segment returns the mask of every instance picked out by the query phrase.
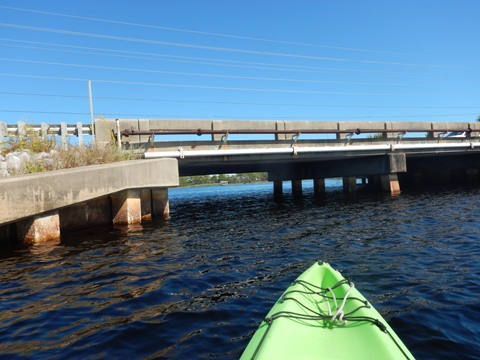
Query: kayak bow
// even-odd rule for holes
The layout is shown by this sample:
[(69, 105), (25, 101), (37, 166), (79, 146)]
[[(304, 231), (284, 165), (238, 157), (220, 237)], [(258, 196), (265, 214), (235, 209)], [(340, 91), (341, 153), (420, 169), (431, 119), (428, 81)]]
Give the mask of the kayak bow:
[(357, 359), (413, 359), (413, 356), (393, 330), (376, 310), (369, 303), (354, 286), (352, 282), (344, 277), (327, 263), (319, 262), (313, 265), (297, 278), (287, 289), (275, 304), (257, 329), (242, 355), (241, 359)]

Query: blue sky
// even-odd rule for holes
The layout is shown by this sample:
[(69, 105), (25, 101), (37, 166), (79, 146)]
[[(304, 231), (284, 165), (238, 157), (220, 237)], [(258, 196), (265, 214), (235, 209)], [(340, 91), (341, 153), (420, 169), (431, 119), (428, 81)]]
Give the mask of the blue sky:
[(480, 0), (448, 1), (444, 0), (368, 1), (258, 1), (195, 0), (147, 1), (0, 0), (0, 122), (15, 123), (20, 119), (32, 123), (89, 122), (88, 80), (92, 81), (94, 114), (115, 118), (146, 118), (280, 120), (359, 121), (451, 121), (474, 122), (480, 114), (480, 28), (478, 24)]

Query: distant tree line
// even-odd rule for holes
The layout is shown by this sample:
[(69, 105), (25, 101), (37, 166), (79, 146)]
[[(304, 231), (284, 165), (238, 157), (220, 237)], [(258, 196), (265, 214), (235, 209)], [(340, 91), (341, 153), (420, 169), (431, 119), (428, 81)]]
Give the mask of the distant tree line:
[(268, 174), (261, 172), (254, 172), (252, 173), (228, 174), (208, 175), (192, 176), (188, 176), (180, 177), (180, 186), (192, 186), (196, 185), (223, 184), (233, 184), (250, 183), (268, 181)]

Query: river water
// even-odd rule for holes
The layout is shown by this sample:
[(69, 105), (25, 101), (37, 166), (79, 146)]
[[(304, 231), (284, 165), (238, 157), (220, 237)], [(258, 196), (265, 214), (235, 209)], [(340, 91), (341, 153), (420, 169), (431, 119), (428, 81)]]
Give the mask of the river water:
[(118, 229), (98, 228), (64, 236), (60, 244), (54, 243), (26, 249), (13, 249), (0, 258), (0, 358), (17, 359), (154, 359), (237, 359), (262, 318), (287, 286), (316, 260), (324, 260), (351, 277), (358, 288), (384, 316), (417, 359), (477, 359), (480, 355), (480, 192), (478, 188), (458, 190), (439, 189), (434, 191), (403, 194), (397, 197), (362, 195), (346, 198), (337, 183), (331, 182), (324, 199), (316, 199), (307, 182), (302, 199), (293, 198), (286, 187), (282, 200), (273, 200), (271, 184), (170, 189), (171, 219), (168, 223), (155, 222), (142, 226)]

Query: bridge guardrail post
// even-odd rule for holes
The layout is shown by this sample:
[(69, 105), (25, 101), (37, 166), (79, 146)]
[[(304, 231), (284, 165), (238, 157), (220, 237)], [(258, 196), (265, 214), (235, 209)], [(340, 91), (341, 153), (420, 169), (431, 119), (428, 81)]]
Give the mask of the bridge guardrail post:
[[(336, 135), (336, 139), (339, 140), (341, 140), (346, 139), (347, 135), (342, 133), (337, 133)], [(337, 130), (342, 130), (342, 126), (340, 122), (337, 122), (337, 127), (336, 125)]]
[[(388, 139), (389, 135), (389, 133), (387, 132), (383, 132), (382, 134), (382, 138), (384, 139)], [(388, 130), (388, 123), (386, 122), (384, 122), (382, 127), (383, 127), (384, 130)]]
[[(291, 121), (287, 121), (285, 122), (284, 123), (284, 130), (292, 130), (293, 128), (293, 123)], [(291, 140), (293, 135), (293, 134), (289, 133), (291, 134), (284, 134), (283, 139), (286, 140)]]
[(0, 145), (5, 141), (5, 137), (8, 136), (7, 124), (3, 122), (0, 122)]
[[(143, 120), (139, 119), (138, 122), (138, 129), (141, 131), (149, 131), (150, 129), (150, 121), (148, 120)], [(139, 138), (139, 142), (143, 144), (145, 143), (149, 143), (150, 141), (150, 135), (140, 135)]]
[[(438, 137), (438, 135), (434, 135), (436, 134), (432, 131), (433, 132), (428, 132), (426, 137), (427, 139), (432, 140)], [(434, 130), (434, 125), (435, 124), (431, 123), (431, 130)]]
[(20, 120), (17, 124), (17, 136), (20, 137), (24, 137), (26, 134), (25, 122), (21, 121)]
[(83, 145), (83, 127), (81, 122), (77, 122), (76, 127), (76, 135), (78, 138), (78, 144), (81, 148)]
[(62, 145), (62, 148), (66, 149), (68, 146), (68, 131), (66, 122), (61, 122), (60, 127), (60, 133)]
[[(214, 130), (223, 130), (223, 125), (221, 120), (213, 120), (211, 123), (211, 129)], [(223, 135), (221, 134), (212, 134), (212, 141), (221, 141)]]
[(469, 128), (473, 131), (471, 131), (471, 136), (474, 137), (478, 137), (480, 134), (480, 122), (473, 122), (468, 124)]
[(97, 145), (103, 147), (109, 145), (115, 141), (113, 134), (115, 130), (115, 119), (96, 118), (94, 126), (94, 134), (95, 140)]
[(49, 126), (47, 123), (43, 122), (42, 122), (40, 126), (40, 137), (44, 140), (46, 140), (48, 136), (48, 132)]
[[(276, 121), (275, 125), (275, 129), (279, 131), (282, 131), (287, 130), (286, 127), (286, 123), (283, 121)], [(276, 135), (275, 133), (275, 139), (276, 141), (281, 140), (286, 140), (286, 134), (281, 134), (277, 133)]]

